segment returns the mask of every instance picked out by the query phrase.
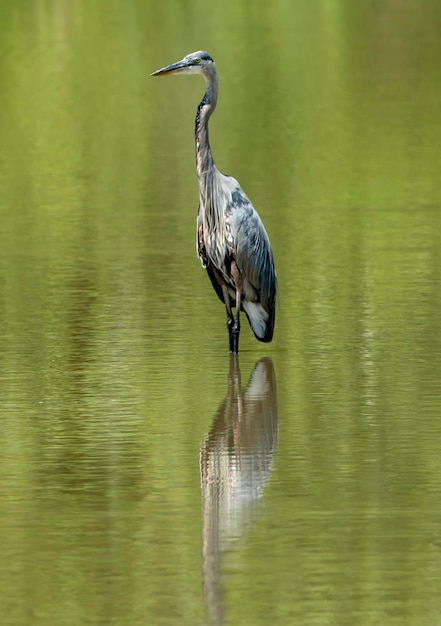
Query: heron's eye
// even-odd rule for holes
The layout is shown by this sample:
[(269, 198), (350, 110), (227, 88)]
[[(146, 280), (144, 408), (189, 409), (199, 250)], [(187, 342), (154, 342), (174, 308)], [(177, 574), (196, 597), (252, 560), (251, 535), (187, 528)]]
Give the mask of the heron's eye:
[(196, 64), (200, 64), (201, 60), (200, 58), (196, 58), (195, 61)]

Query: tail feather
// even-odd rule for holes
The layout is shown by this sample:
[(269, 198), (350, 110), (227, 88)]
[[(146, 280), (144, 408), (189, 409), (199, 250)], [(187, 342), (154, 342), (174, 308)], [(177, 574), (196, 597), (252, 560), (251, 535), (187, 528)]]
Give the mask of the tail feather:
[(242, 303), (243, 308), (246, 314), (251, 327), (255, 336), (259, 341), (267, 343), (271, 341), (273, 337), (275, 318), (275, 306), (272, 307), (270, 313), (267, 313), (260, 303), (247, 301)]

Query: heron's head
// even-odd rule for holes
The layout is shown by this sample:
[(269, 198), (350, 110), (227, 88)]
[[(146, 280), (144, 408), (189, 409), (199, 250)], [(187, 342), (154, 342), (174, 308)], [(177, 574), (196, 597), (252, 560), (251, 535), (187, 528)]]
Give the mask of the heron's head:
[(171, 74), (205, 74), (209, 72), (211, 67), (214, 67), (214, 61), (208, 53), (203, 51), (198, 51), (185, 56), (182, 60), (162, 68), (152, 73), (151, 76), (157, 76)]

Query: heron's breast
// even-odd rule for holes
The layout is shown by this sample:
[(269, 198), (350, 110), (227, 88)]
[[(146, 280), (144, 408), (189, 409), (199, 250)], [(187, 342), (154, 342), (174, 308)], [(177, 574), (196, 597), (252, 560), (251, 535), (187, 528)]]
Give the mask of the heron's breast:
[(216, 268), (221, 269), (226, 264), (226, 260), (232, 257), (233, 250), (232, 249), (231, 243), (228, 239), (225, 232), (216, 230), (210, 233), (210, 235), (206, 241), (206, 245), (207, 255)]

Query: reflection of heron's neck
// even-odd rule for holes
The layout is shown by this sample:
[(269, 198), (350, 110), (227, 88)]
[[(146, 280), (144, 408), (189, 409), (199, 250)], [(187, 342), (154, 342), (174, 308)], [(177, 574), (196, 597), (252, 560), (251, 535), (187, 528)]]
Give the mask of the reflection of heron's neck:
[(205, 191), (202, 187), (209, 174), (214, 166), (214, 163), (209, 142), (208, 125), (208, 121), (216, 106), (218, 93), (218, 79), (216, 69), (213, 67), (209, 74), (204, 74), (206, 85), (206, 91), (204, 97), (198, 107), (195, 125), (196, 161), (201, 193)]

